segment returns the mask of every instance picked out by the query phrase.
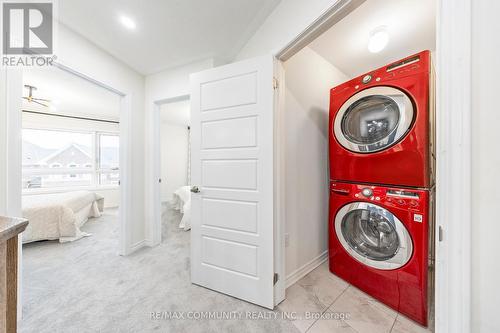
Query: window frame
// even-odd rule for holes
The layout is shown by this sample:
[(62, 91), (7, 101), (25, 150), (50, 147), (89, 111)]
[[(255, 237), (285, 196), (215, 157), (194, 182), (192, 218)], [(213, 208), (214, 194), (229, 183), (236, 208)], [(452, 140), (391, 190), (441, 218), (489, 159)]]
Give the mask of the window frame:
[(94, 136), (95, 142), (94, 146), (95, 148), (95, 170), (96, 168), (95, 177), (96, 177), (95, 182), (99, 187), (106, 186), (119, 186), (121, 180), (118, 180), (118, 185), (102, 185), (101, 180), (101, 176), (104, 174), (113, 174), (118, 173), (120, 177), (120, 170), (119, 166), (117, 167), (105, 168), (101, 167), (101, 162), (100, 158), (101, 150), (101, 142), (100, 140), (102, 136), (115, 136), (119, 139), (119, 134), (111, 132), (103, 131), (96, 131)]

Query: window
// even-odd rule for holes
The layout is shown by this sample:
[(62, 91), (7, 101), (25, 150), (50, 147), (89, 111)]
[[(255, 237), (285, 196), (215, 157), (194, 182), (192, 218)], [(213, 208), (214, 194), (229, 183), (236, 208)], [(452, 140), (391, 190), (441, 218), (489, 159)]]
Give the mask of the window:
[(119, 185), (119, 137), (116, 135), (102, 134), (98, 134), (99, 144), (99, 152), (98, 165), (99, 185)]
[(108, 134), (96, 132), (80, 132), (57, 130), (23, 129), (22, 159), (23, 189), (44, 188), (53, 188), (83, 186), (119, 185), (119, 136), (114, 134)]

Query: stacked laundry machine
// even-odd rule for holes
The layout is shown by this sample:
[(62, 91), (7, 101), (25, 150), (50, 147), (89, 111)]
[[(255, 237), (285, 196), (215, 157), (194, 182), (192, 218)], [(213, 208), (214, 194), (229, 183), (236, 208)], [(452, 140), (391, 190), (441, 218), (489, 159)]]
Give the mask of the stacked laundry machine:
[(329, 245), (330, 271), (343, 279), (424, 326), (428, 325), (429, 302), (431, 278), (429, 272), (433, 255), (433, 202), (435, 153), (434, 144), (434, 112), (433, 75), (430, 52), (424, 51), (360, 76), (331, 89), (330, 95), (329, 140), (330, 178)]

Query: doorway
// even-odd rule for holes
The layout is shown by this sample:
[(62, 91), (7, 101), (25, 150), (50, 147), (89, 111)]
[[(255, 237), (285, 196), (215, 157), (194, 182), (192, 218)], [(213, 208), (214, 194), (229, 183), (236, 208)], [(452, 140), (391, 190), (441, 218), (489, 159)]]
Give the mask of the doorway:
[[(21, 120), (22, 150), (22, 216), (30, 221), (29, 226), (22, 235), (22, 293), (23, 323), (27, 328), (35, 313), (52, 301), (51, 295), (70, 287), (73, 281), (95, 267), (95, 257), (112, 251), (115, 255), (119, 254), (121, 237), (120, 228), (124, 228), (120, 202), (124, 194), (120, 185), (121, 177), (120, 138), (122, 129), (120, 125), (121, 116), (121, 95), (102, 86), (58, 67), (23, 69), (23, 82)], [(79, 260), (73, 260), (85, 253)]]
[[(105, 90), (115, 95), (118, 105), (119, 117), (108, 124), (114, 123), (115, 128), (111, 131), (104, 129), (92, 137), (91, 141), (101, 140), (101, 148), (114, 150), (112, 160), (118, 159), (119, 170), (113, 170), (117, 166), (112, 166), (106, 170), (94, 170), (91, 166), (95, 181), (108, 182), (109, 187), (102, 190), (108, 190), (114, 187), (111, 202), (119, 203), (119, 207), (116, 211), (117, 229), (112, 250), (114, 255), (127, 255), (133, 251), (131, 241), (131, 224), (129, 210), (131, 200), (130, 179), (131, 164), (129, 151), (130, 119), (131, 110), (130, 95), (98, 81), (69, 67), (55, 62), (52, 71), (59, 71), (59, 75), (68, 75), (74, 80), (80, 80)], [(7, 213), (13, 216), (22, 216), (22, 183), (26, 187), (37, 188), (41, 192), (39, 178), (44, 178), (38, 176), (23, 183), (22, 152), (22, 138), (23, 114), (33, 123), (38, 124), (39, 117), (63, 118), (68, 122), (74, 122), (83, 121), (85, 117), (56, 117), (48, 106), (47, 110), (30, 110), (34, 112), (21, 112), (23, 97), (29, 97), (29, 88), (22, 88), (25, 83), (22, 70), (5, 70), (4, 81), (9, 88), (7, 92), (6, 109), (7, 136), (9, 139), (7, 143), (8, 163), (9, 176), (6, 191), (8, 200), (6, 209)], [(18, 299), (18, 317), (21, 318), (22, 304), (22, 274), (23, 270), (22, 255), (22, 242), (19, 240), (19, 253), (18, 274), (19, 278)], [(76, 170), (75, 163), (69, 162), (67, 166), (71, 170), (66, 175), (72, 180), (78, 179), (80, 174), (84, 174), (83, 170)], [(84, 181), (86, 177), (82, 176), (80, 180)], [(90, 167), (84, 163), (83, 168)], [(39, 101), (45, 105), (47, 101)], [(38, 98), (32, 92), (32, 97)], [(118, 181), (119, 187), (115, 186)]]
[(154, 114), (155, 124), (153, 129), (155, 138), (153, 147), (154, 155), (154, 173), (153, 187), (155, 192), (154, 199), (154, 232), (152, 237), (155, 245), (161, 243), (163, 239), (162, 235), (170, 229), (170, 224), (177, 224), (178, 228), (187, 232), (191, 229), (190, 214), (191, 202), (190, 181), (191, 169), (190, 144), (190, 127), (191, 123), (190, 100), (189, 94), (155, 102)]
[[(299, 279), (312, 268), (328, 260), (327, 254), (333, 252), (329, 240), (336, 237), (328, 234), (335, 228), (329, 210), (329, 184), (331, 167), (329, 163), (329, 140), (337, 128), (329, 128), (330, 97), (330, 90), (336, 86), (404, 58), (428, 49), (434, 54), (436, 47), (436, 7), (434, 1), (389, 1), (382, 3), (365, 1), (359, 4), (345, 16), (333, 24), (324, 24), (315, 32), (311, 32), (293, 46), (284, 49), (276, 55), (283, 65), (280, 94), (284, 95), (280, 110), (284, 129), (280, 136), (284, 139), (285, 153), (285, 226), (285, 251), (287, 286)], [(408, 124), (400, 124), (404, 135), (407, 131), (414, 117), (408, 117)], [(353, 126), (353, 132), (363, 130), (362, 126)], [(400, 324), (404, 317), (399, 314), (395, 322)], [(433, 305), (433, 290), (430, 289), (430, 298)], [(346, 321), (355, 328), (359, 330), (354, 322)], [(424, 301), (418, 300), (419, 304), (428, 304), (423, 296)], [(373, 120), (365, 116), (363, 121), (368, 122)], [(337, 142), (346, 145), (337, 135)], [(389, 40), (376, 41), (380, 36)], [(372, 92), (367, 89), (362, 92), (368, 95)], [(405, 240), (402, 235), (399, 239), (402, 245)], [(382, 95), (381, 91), (375, 91), (375, 95)], [(340, 305), (333, 303), (332, 310)], [(338, 117), (346, 122), (350, 119)], [(426, 288), (420, 288), (425, 295)], [(363, 89), (362, 84), (355, 88)], [(348, 146), (349, 151), (356, 150)], [(429, 326), (432, 330), (432, 321)]]
[[(128, 202), (127, 183), (128, 162), (127, 146), (129, 105), (127, 96), (119, 91), (62, 65), (57, 65), (50, 68), (36, 68), (23, 70), (22, 110), (20, 120), (22, 138), (22, 197), (31, 199), (38, 195), (53, 194), (63, 198), (68, 191), (88, 191), (95, 195), (98, 209), (114, 208), (120, 222), (117, 242), (119, 254), (129, 253), (127, 241), (128, 226), (125, 206)], [(79, 219), (85, 220), (85, 214), (77, 211)], [(55, 235), (49, 235), (47, 239), (60, 239)], [(35, 237), (34, 241), (43, 240)], [(42, 197), (42, 201), (49, 200)]]
[[(287, 260), (287, 276), (308, 262), (321, 256), (327, 249), (327, 227), (324, 222), (328, 220), (328, 188), (327, 184), (329, 180), (328, 141), (330, 134), (328, 124), (330, 93), (331, 89), (358, 76), (423, 50), (435, 50), (435, 10), (433, 1), (386, 1), (383, 5), (375, 2), (364, 2), (341, 20), (325, 30), (293, 54), (279, 54), (277, 58), (283, 62), (284, 74), (283, 90), (284, 98), (284, 111), (285, 165), (289, 166), (286, 172), (286, 199), (287, 233), (288, 245), (286, 251), (290, 254)], [(375, 53), (370, 52), (368, 48), (369, 37), (372, 31), (385, 26), (391, 38), (385, 49)], [(311, 231), (312, 240), (303, 236), (307, 230)], [(401, 17), (397, 20), (393, 19), (388, 22), (387, 17)], [(403, 18), (411, 12), (412, 20)], [(308, 182), (297, 181), (306, 177)], [(301, 253), (302, 257), (296, 256), (292, 253)], [(305, 220), (312, 221), (307, 224), (301, 222)], [(416, 41), (409, 44), (406, 39)]]
[(180, 229), (187, 232), (191, 229), (190, 213), (191, 209), (190, 174), (190, 102), (188, 98), (183, 100), (162, 104), (159, 109), (160, 115), (160, 167), (162, 216), (165, 224), (174, 224)]

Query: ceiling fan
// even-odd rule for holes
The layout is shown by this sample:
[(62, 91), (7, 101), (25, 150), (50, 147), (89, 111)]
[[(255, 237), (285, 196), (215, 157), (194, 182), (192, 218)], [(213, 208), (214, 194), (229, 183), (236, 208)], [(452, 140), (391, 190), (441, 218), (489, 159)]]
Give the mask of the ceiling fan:
[(35, 103), (45, 107), (49, 107), (49, 105), (41, 102), (45, 102), (50, 103), (51, 101), (46, 99), (38, 98), (33, 97), (33, 92), (37, 90), (38, 89), (34, 86), (28, 85), (24, 85), (24, 86), (28, 91), (28, 96), (23, 96), (22, 98), (26, 100), (30, 103)]

